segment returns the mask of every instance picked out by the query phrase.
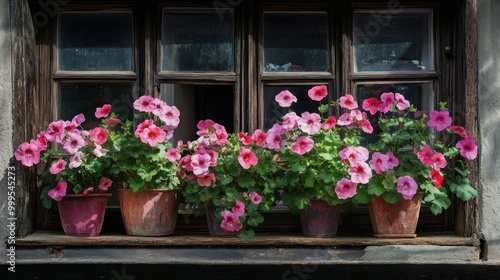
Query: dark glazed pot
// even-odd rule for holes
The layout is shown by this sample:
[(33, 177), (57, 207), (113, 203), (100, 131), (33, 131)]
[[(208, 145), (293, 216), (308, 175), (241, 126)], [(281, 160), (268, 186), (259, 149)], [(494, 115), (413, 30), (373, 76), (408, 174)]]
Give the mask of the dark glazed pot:
[(220, 226), (220, 223), (217, 223), (216, 218), (214, 211), (216, 210), (216, 206), (210, 201), (206, 201), (204, 205), (207, 222), (210, 236), (217, 237), (221, 237), (236, 236), (238, 232), (234, 232), (228, 231), (224, 229)]
[(333, 237), (336, 235), (338, 228), (340, 217), (341, 205), (332, 206), (325, 201), (316, 199), (311, 199), (310, 204), (299, 211), (299, 214), (302, 227), (303, 235), (307, 237), (316, 237), (320, 238)]

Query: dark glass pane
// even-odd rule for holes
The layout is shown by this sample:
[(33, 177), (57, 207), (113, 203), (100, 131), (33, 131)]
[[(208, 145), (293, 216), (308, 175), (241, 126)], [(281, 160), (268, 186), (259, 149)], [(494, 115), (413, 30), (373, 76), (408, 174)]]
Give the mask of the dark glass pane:
[(432, 17), (432, 10), (411, 10), (393, 14), (387, 11), (358, 11), (354, 13), (354, 49), (355, 71), (359, 72), (370, 71), (412, 71), (433, 70), (433, 64)]
[(134, 44), (134, 37), (133, 16), (132, 12), (61, 12), (59, 16), (58, 39), (58, 56), (59, 70), (76, 71), (129, 71), (133, 70)]
[(203, 71), (230, 72), (234, 71), (234, 18), (233, 11), (229, 9), (164, 9), (163, 13), (162, 36), (162, 71), (185, 71), (196, 72)]
[[(308, 95), (308, 90), (312, 88), (312, 86), (295, 86), (282, 85), (278, 86), (264, 86), (264, 131), (270, 128), (278, 121), (280, 121), (282, 116), (283, 116), (291, 110), (299, 116), (304, 112), (307, 111), (311, 113), (318, 113), (319, 102), (311, 99)], [(281, 107), (275, 100), (275, 98), (282, 90), (287, 90), (297, 97), (297, 103), (293, 103), (291, 107), (285, 108)], [(326, 97), (322, 103), (325, 104), (327, 101)]]
[(96, 107), (101, 107), (105, 104), (111, 104), (113, 112), (118, 113), (121, 120), (129, 119), (133, 119), (133, 100), (134, 102), (133, 91), (134, 85), (131, 83), (61, 83), (59, 86), (59, 117), (64, 120), (70, 120), (77, 114), (84, 113), (86, 120), (83, 126), (87, 129), (97, 126), (100, 122), (95, 116)]
[(287, 72), (310, 71), (329, 71), (328, 36), (328, 16), (326, 12), (264, 12), (264, 71), (271, 72)]

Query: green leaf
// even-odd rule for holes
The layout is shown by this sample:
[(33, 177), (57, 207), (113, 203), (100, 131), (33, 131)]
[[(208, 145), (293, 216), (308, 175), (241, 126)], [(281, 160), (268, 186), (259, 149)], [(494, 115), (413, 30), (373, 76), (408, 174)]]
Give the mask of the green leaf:
[(318, 107), (318, 112), (320, 113), (324, 113), (328, 112), (329, 106), (328, 104), (323, 104)]
[(255, 234), (253, 230), (251, 229), (247, 230), (243, 230), (239, 232), (238, 232), (237, 236), (242, 242), (246, 243), (248, 242), (255, 237)]
[(249, 216), (248, 219), (248, 224), (251, 226), (256, 226), (264, 222), (264, 216), (257, 212), (256, 212)]
[(149, 166), (145, 168), (139, 168), (139, 171), (138, 169), (137, 173), (143, 180), (147, 182), (151, 182), (153, 178), (158, 172), (155, 168), (154, 166)]
[(401, 201), (401, 195), (399, 193), (391, 192), (386, 192), (388, 193), (384, 193), (383, 196), (385, 200), (386, 201), (392, 204)]
[(301, 163), (301, 162), (298, 161), (293, 164), (292, 163), (291, 170), (291, 171), (301, 173), (305, 171), (306, 169), (306, 165)]
[(326, 160), (330, 161), (334, 159), (333, 158), (331, 154), (327, 153), (320, 153), (319, 156)]
[(52, 188), (50, 186), (46, 186), (46, 187), (42, 189), (40, 197), (42, 201), (42, 204), (45, 208), (50, 209), (52, 206), (52, 198), (48, 195), (48, 191)]

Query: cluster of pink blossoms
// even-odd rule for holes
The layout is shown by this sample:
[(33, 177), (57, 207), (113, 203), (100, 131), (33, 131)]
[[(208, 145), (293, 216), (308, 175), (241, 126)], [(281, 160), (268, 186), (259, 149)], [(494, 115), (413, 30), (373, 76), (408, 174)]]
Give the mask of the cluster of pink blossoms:
[[(248, 215), (245, 209), (245, 204), (241, 201), (237, 200), (234, 207), (230, 211), (226, 210), (221, 211), (221, 215), (223, 219), (221, 224), (221, 228), (232, 232), (239, 231), (244, 227), (240, 221), (240, 216)], [(252, 192), (249, 197), (246, 192), (242, 194), (246, 199), (248, 196), (253, 204), (258, 204), (262, 201), (262, 197), (255, 192)]]

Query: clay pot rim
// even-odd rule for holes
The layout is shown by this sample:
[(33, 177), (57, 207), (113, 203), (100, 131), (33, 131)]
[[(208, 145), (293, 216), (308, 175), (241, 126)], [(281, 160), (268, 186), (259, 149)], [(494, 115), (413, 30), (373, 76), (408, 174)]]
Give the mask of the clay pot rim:
[(132, 189), (128, 188), (118, 188), (117, 191), (128, 191), (136, 193), (143, 192), (178, 192), (178, 190), (158, 189), (153, 189), (139, 190), (138, 192), (134, 192)]
[(92, 193), (90, 194), (66, 194), (63, 198), (63, 199), (67, 197), (97, 197), (108, 196), (112, 196), (112, 193)]

